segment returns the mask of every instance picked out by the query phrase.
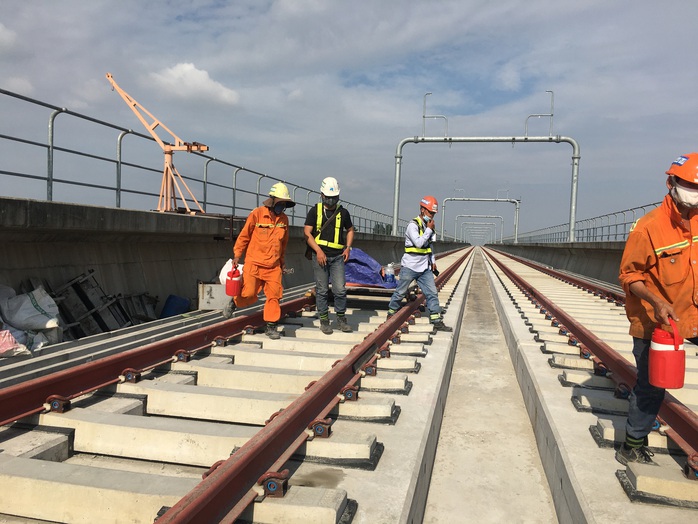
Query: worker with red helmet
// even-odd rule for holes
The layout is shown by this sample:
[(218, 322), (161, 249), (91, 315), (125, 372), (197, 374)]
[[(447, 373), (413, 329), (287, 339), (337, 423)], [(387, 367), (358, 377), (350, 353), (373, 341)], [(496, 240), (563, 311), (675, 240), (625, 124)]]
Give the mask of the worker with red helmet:
[(435, 330), (449, 332), (453, 329), (443, 323), (440, 304), (434, 278), (437, 271), (436, 262), (431, 246), (435, 236), (434, 216), (438, 210), (438, 202), (434, 196), (424, 196), (419, 203), (420, 214), (407, 225), (405, 233), (405, 251), (402, 257), (399, 275), (399, 283), (392, 296), (388, 308), (388, 317), (392, 316), (401, 306), (401, 302), (406, 295), (410, 284), (414, 279), (425, 296), (430, 320)]
[(628, 236), (620, 265), (619, 280), (626, 293), (626, 314), (630, 322), (629, 334), (633, 337), (633, 351), (637, 368), (637, 381), (630, 395), (625, 441), (616, 452), (616, 459), (626, 466), (628, 462), (652, 463), (652, 453), (648, 448), (648, 436), (654, 425), (666, 391), (649, 383), (649, 349), (654, 328), (659, 324), (671, 332), (669, 318), (676, 322), (681, 337), (698, 345), (698, 269), (695, 264), (698, 259), (698, 243), (695, 236), (698, 231), (698, 152), (677, 157), (666, 172), (668, 192), (660, 206), (637, 220)]

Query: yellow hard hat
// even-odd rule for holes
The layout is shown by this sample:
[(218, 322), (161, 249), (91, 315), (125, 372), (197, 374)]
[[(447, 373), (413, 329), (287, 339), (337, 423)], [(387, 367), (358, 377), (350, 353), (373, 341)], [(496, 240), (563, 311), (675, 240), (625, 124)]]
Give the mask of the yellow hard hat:
[(278, 182), (270, 187), (269, 195), (278, 199), (286, 200), (290, 200), (290, 195), (287, 186), (281, 182)]
[[(291, 200), (289, 191), (286, 185), (282, 182), (278, 182), (271, 186), (269, 193), (268, 192), (269, 196), (274, 198), (278, 201), (285, 201), (287, 208), (295, 206), (295, 202)], [(264, 206), (272, 206), (272, 199), (268, 199), (264, 201)]]

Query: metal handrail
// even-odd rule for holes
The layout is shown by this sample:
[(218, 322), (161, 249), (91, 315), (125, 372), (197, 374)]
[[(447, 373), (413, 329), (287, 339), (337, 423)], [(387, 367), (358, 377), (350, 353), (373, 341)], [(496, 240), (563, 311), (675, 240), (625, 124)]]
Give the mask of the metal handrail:
[[(576, 242), (602, 242), (625, 241), (633, 225), (637, 219), (661, 204), (660, 200), (654, 203), (614, 212), (587, 219), (576, 221)], [(563, 243), (568, 241), (569, 222), (536, 230), (518, 235), (518, 243)], [(514, 237), (510, 236), (503, 239), (503, 243), (508, 244), (514, 243)], [(618, 218), (622, 215), (622, 219)]]
[[(0, 143), (6, 141), (44, 150), (47, 158), (46, 173), (41, 173), (27, 169), (0, 169), (0, 177), (18, 178), (45, 182), (47, 201), (54, 201), (54, 189), (60, 186), (77, 186), (114, 193), (114, 206), (121, 209), (123, 196), (153, 197), (153, 201), (157, 201), (158, 193), (143, 188), (126, 185), (123, 170), (127, 168), (141, 173), (162, 175), (162, 167), (154, 167), (135, 161), (125, 161), (122, 146), (123, 138), (127, 135), (155, 142), (153, 137), (127, 128), (0, 88), (0, 94), (37, 106), (51, 110), (48, 123), (48, 137), (45, 143), (27, 138), (0, 133)], [(268, 179), (271, 183), (284, 182), (295, 195), (296, 188), (307, 192), (305, 204), (298, 202), (289, 215), (290, 225), (302, 225), (309, 209), (316, 204), (308, 202), (312, 193), (320, 200), (320, 192), (216, 157), (197, 152), (188, 153), (188, 158), (198, 158), (202, 161), (201, 178), (182, 175), (186, 182), (197, 188), (197, 199), (200, 194), (204, 212), (245, 216), (266, 197), (259, 184), (262, 179)], [(57, 115), (64, 115), (79, 119), (98, 127), (115, 130), (118, 134), (115, 157), (55, 145), (55, 137), (58, 132), (55, 125)], [(91, 159), (114, 167), (115, 175), (113, 185), (100, 179), (95, 182), (82, 182), (75, 176), (55, 176), (56, 153), (66, 154), (71, 157)], [(342, 202), (360, 212), (354, 227), (359, 231), (370, 233), (377, 232), (390, 234), (392, 217), (351, 202)], [(213, 169), (213, 164), (232, 169), (232, 184), (228, 185), (210, 179), (209, 174)], [(36, 198), (28, 184), (20, 184), (12, 196)], [(246, 180), (242, 173), (258, 178), (255, 190), (243, 187)], [(72, 190), (65, 201), (81, 202), (86, 197)], [(129, 209), (146, 209), (144, 204), (130, 202)], [(399, 229), (404, 233), (408, 220), (401, 220)], [(301, 207), (305, 213), (299, 213)]]

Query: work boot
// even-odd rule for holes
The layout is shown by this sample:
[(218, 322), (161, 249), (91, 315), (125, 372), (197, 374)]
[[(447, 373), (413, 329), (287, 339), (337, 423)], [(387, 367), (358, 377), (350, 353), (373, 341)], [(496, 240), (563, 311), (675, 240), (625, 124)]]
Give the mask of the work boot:
[(449, 332), (453, 332), (453, 328), (445, 325), (441, 319), (434, 321), (432, 324), (435, 331)]
[(339, 328), (342, 332), (348, 333), (353, 332), (352, 328), (348, 323), (346, 316), (342, 315), (337, 317), (337, 324)]
[(236, 305), (233, 298), (231, 298), (228, 304), (223, 308), (222, 313), (225, 318), (229, 319), (233, 317), (233, 314), (236, 309)]
[(267, 335), (270, 339), (275, 340), (280, 339), (280, 335), (277, 329), (277, 324), (275, 323), (267, 323), (265, 333), (266, 337)]
[(320, 330), (321, 330), (323, 334), (330, 335), (333, 333), (333, 329), (330, 325), (330, 323), (329, 319), (321, 319), (320, 322)]
[(630, 462), (644, 464), (656, 464), (651, 458), (655, 455), (646, 446), (634, 447), (629, 447), (624, 442), (616, 452), (615, 456), (616, 460), (625, 466)]

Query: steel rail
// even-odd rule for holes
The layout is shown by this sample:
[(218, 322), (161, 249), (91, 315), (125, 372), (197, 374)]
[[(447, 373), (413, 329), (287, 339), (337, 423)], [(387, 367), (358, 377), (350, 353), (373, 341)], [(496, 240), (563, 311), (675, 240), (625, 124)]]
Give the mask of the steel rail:
[[(238, 502), (220, 521), (222, 523), (228, 523), (232, 524), (238, 521), (247, 508), (256, 500), (258, 495), (257, 491), (250, 489)], [(297, 437), (287, 450), (278, 457), (274, 463), (270, 466), (269, 471), (280, 471), (288, 460), (292, 457), (303, 444), (309, 440), (307, 433), (303, 433)], [(337, 394), (316, 418), (319, 419), (325, 419), (333, 408), (341, 401)], [(362, 375), (357, 372), (347, 386), (352, 386), (356, 384)]]
[[(500, 261), (495, 258), (491, 257), (497, 266), (525, 293), (531, 296), (542, 305), (560, 321), (580, 343), (584, 345), (611, 373), (611, 377), (616, 384), (624, 384), (632, 388), (636, 381), (637, 369), (612, 348), (537, 290)], [(698, 416), (667, 391), (659, 415), (672, 429), (680, 438), (675, 441), (689, 457), (694, 456), (698, 447)]]
[(520, 263), (548, 274), (565, 282), (570, 283), (588, 291), (594, 292), (595, 295), (608, 300), (611, 299), (618, 305), (625, 305), (625, 294), (609, 288), (600, 285), (595, 283), (593, 284), (588, 281), (543, 265), (506, 252), (491, 248), (487, 248)]
[[(178, 360), (177, 352), (191, 352), (215, 344), (217, 339), (226, 339), (250, 325), (263, 325), (263, 311), (246, 316), (243, 316), (202, 328), (97, 360), (5, 388), (0, 390), (0, 426), (14, 422), (29, 415), (46, 411), (45, 403), (51, 403), (51, 398), (71, 399), (84, 395), (111, 383), (122, 381), (121, 377), (129, 370), (143, 370), (169, 359)], [(301, 297), (281, 304), (282, 315), (314, 304), (314, 297)]]
[[(425, 300), (424, 294), (419, 294), (415, 300), (408, 303), (354, 348), (326, 374), (276, 416), (252, 438), (221, 464), (191, 491), (158, 519), (158, 524), (213, 522), (233, 522), (254, 499), (253, 495), (255, 484), (279, 460), (279, 456), (289, 449), (305, 432), (309, 426), (361, 369), (390, 338), (414, 313)], [(437, 288), (441, 288), (468, 257), (469, 250), (436, 278)]]

